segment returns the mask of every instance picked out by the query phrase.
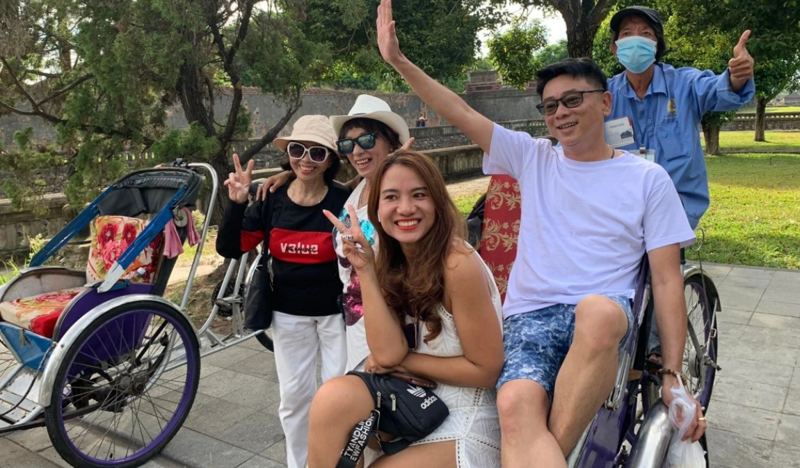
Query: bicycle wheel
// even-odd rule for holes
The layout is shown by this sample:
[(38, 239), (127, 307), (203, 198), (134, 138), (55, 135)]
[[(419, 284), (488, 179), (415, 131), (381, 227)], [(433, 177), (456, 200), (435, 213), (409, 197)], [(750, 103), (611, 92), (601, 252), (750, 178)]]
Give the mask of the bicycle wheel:
[(712, 307), (704, 285), (711, 282), (710, 278), (696, 275), (686, 279), (684, 288), (688, 318), (687, 335), (683, 359), (683, 373), (688, 377), (689, 383), (687, 391), (691, 391), (703, 408), (708, 408), (716, 374), (716, 368), (710, 363), (718, 360), (718, 344), (715, 312)]
[(140, 301), (121, 305), (100, 316), (81, 332), (67, 352), (57, 371), (51, 404), (45, 410), (45, 419), (50, 438), (59, 455), (74, 467), (138, 467), (161, 451), (180, 429), (192, 406), (199, 383), (200, 361), (197, 338), (186, 317), (167, 305), (154, 301)]
[(5, 346), (4, 342), (0, 338), (0, 382), (2, 382), (6, 377), (9, 374), (18, 366), (18, 362), (9, 349)]

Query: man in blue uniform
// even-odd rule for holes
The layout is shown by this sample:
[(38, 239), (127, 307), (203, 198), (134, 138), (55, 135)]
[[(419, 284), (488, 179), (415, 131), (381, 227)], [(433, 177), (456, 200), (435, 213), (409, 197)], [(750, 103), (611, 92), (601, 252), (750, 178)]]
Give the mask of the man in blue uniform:
[[(619, 10), (610, 21), (613, 39), (612, 50), (626, 70), (607, 81), (613, 99), (611, 114), (606, 117), (607, 128), (614, 127), (618, 148), (625, 149), (651, 159), (666, 169), (678, 191), (692, 229), (695, 229), (709, 205), (708, 179), (703, 151), (700, 141), (700, 122), (705, 112), (736, 110), (751, 100), (755, 93), (753, 59), (748, 53), (745, 44), (751, 33), (745, 30), (735, 48), (727, 70), (720, 75), (687, 67), (677, 69), (659, 61), (667, 49), (659, 13), (642, 5)], [(653, 322), (648, 348), (660, 357), (657, 328)]]
[(705, 112), (736, 110), (753, 98), (755, 87), (753, 79), (753, 58), (748, 54), (745, 44), (750, 34), (749, 30), (743, 33), (738, 44), (734, 47), (728, 70), (719, 75), (691, 68), (675, 68), (660, 61), (666, 49), (661, 19), (657, 11), (641, 6), (635, 6), (618, 11), (612, 18), (611, 25), (614, 42), (611, 47), (620, 62), (627, 70), (610, 79), (608, 85), (613, 98), (612, 111), (606, 122), (628, 117), (632, 125), (634, 142), (619, 147), (635, 153), (641, 149), (667, 170), (675, 184), (685, 208), (691, 227), (695, 229), (709, 205), (709, 194), (704, 154), (700, 143), (699, 124)]

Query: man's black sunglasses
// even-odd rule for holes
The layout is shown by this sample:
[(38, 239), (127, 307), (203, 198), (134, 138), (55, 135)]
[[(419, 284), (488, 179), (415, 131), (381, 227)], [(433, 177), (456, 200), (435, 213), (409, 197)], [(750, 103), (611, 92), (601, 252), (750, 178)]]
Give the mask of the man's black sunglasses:
[(365, 150), (372, 149), (376, 144), (377, 133), (368, 133), (355, 138), (337, 140), (337, 147), (340, 154), (345, 155), (353, 152), (356, 144)]
[(571, 92), (566, 94), (559, 99), (549, 99), (535, 106), (541, 114), (548, 116), (555, 114), (558, 108), (559, 102), (563, 104), (566, 108), (575, 108), (581, 105), (584, 99), (584, 93), (606, 92), (604, 89), (594, 89), (592, 90)]

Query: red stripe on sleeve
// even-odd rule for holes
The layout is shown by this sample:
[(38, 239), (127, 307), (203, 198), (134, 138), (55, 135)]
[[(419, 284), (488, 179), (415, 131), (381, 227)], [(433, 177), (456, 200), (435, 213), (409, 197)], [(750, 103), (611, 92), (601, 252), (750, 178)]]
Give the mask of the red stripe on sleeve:
[(241, 242), (241, 252), (248, 252), (254, 249), (264, 240), (265, 236), (263, 231), (248, 231), (242, 230), (240, 244)]

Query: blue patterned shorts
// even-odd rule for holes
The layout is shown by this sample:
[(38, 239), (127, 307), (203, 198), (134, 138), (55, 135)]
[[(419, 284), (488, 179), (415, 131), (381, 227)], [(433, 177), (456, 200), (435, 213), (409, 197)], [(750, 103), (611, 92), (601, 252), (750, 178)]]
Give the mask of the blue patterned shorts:
[[(552, 403), (556, 378), (572, 343), (575, 326), (575, 305), (558, 304), (540, 310), (514, 315), (504, 321), (504, 343), (505, 363), (497, 384), (497, 388), (510, 381), (520, 379), (532, 380), (540, 384), (547, 392)], [(623, 296), (608, 297), (621, 305), (628, 319), (628, 329), (625, 336), (621, 342), (620, 347), (624, 344), (634, 325), (631, 300)]]

